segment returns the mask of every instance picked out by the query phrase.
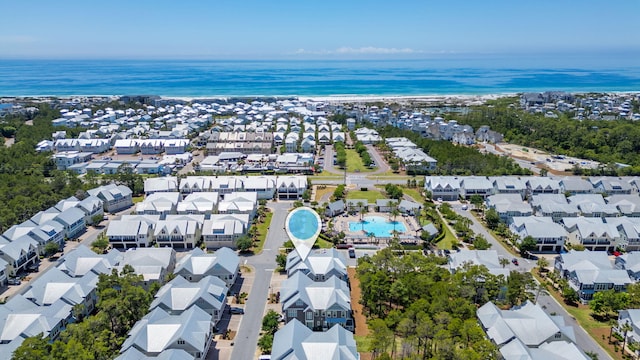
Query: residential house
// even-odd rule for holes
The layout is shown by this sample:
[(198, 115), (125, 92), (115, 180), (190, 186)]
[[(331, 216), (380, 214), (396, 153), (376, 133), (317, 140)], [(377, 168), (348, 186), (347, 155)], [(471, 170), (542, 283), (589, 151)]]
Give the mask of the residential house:
[(553, 221), (559, 223), (563, 218), (570, 217), (577, 217), (580, 215), (580, 211), (575, 204), (569, 204), (566, 198), (563, 194), (535, 194), (530, 197), (530, 202), (535, 212), (536, 216), (551, 217)]
[(144, 184), (144, 191), (146, 196), (150, 195), (157, 192), (178, 192), (178, 178), (170, 176), (166, 176), (162, 177), (149, 178), (145, 179)]
[(96, 196), (88, 196), (76, 204), (75, 206), (84, 212), (84, 220), (87, 225), (91, 224), (98, 223), (103, 220), (104, 212), (104, 203), (101, 199)]
[(233, 192), (235, 193), (226, 194), (222, 200), (218, 204), (218, 214), (248, 214), (251, 220), (256, 215), (258, 204), (257, 193), (253, 192)]
[(60, 223), (64, 229), (64, 237), (68, 239), (75, 239), (81, 235), (82, 233), (86, 231), (85, 214), (83, 210), (73, 207), (75, 208), (70, 208), (62, 212), (55, 217), (53, 221)]
[(614, 251), (620, 240), (620, 234), (617, 228), (614, 224), (604, 222), (602, 218), (595, 218), (580, 217), (576, 218), (565, 218), (561, 221), (569, 234), (568, 241), (574, 244), (581, 244), (587, 249), (594, 251)]
[(536, 240), (537, 248), (533, 252), (561, 252), (568, 237), (567, 232), (563, 226), (558, 224), (551, 217), (531, 216), (526, 217), (513, 217), (510, 227), (511, 232), (518, 235), (520, 241), (529, 236)]
[[(623, 310), (619, 310), (619, 312), (616, 329), (615, 330), (620, 336), (625, 336), (625, 332), (627, 338), (626, 340), (627, 344), (635, 344), (640, 343), (640, 309), (627, 309)], [(626, 324), (631, 325), (631, 331), (624, 331), (622, 326)]]
[(115, 213), (133, 205), (131, 189), (123, 185), (109, 184), (86, 191), (89, 195), (98, 197), (104, 202), (104, 212)]
[(314, 332), (297, 319), (289, 322), (275, 333), (270, 358), (272, 360), (305, 359), (315, 359), (320, 353), (323, 359), (358, 360), (360, 359), (353, 333), (340, 326), (334, 326), (325, 332)]
[(301, 258), (296, 250), (291, 251), (288, 255), (285, 267), (288, 277), (292, 277), (297, 272), (301, 272), (314, 281), (323, 281), (334, 276), (341, 280), (349, 282), (346, 266), (346, 262), (343, 256), (337, 249), (332, 248), (330, 249), (322, 249), (312, 250), (304, 261)]
[(214, 276), (207, 276), (196, 282), (190, 282), (178, 274), (176, 277), (163, 286), (159, 290), (155, 295), (149, 309), (160, 308), (165, 311), (170, 315), (179, 315), (194, 306), (199, 308), (205, 311), (212, 316), (212, 321), (214, 326), (220, 321), (226, 307), (226, 297), (228, 290), (225, 282)]
[(162, 284), (166, 282), (166, 276), (174, 271), (176, 262), (176, 253), (174, 249), (169, 247), (161, 248), (150, 247), (148, 248), (132, 248), (123, 253), (123, 257), (117, 268), (120, 272), (124, 266), (129, 265), (134, 269), (135, 273), (143, 277), (143, 284), (146, 288), (156, 282)]
[(229, 289), (233, 286), (240, 271), (240, 260), (237, 254), (229, 248), (223, 247), (212, 253), (206, 253), (199, 249), (195, 249), (180, 259), (175, 268), (175, 274), (181, 276), (189, 281), (198, 282), (204, 278), (211, 276), (216, 277), (223, 281)]
[(618, 208), (612, 204), (607, 204), (601, 194), (579, 194), (568, 197), (569, 203), (575, 205), (581, 212), (582, 216), (589, 217), (615, 217), (619, 215)]
[(508, 310), (502, 310), (490, 301), (478, 309), (476, 313), (480, 323), (489, 338), (499, 349), (502, 358), (506, 360), (518, 360), (523, 359), (540, 360), (547, 359), (570, 360), (589, 360), (575, 344), (575, 333), (572, 327), (566, 323), (563, 317), (559, 315), (547, 315), (539, 305), (527, 301), (521, 305), (513, 307)]
[(165, 219), (168, 214), (177, 214), (177, 205), (181, 197), (179, 192), (157, 192), (148, 196), (141, 202), (136, 205), (136, 214), (143, 215), (141, 214), (150, 215), (160, 215), (160, 220)]
[(526, 181), (528, 196), (531, 196), (535, 194), (559, 194), (561, 191), (559, 181), (548, 177), (532, 177), (534, 176), (526, 178)]
[(615, 257), (614, 263), (614, 267), (617, 269), (626, 270), (629, 276), (633, 281), (637, 282), (640, 278), (640, 252), (636, 251), (622, 254), (619, 256)]
[(153, 224), (140, 220), (112, 220), (109, 225), (106, 232), (106, 235), (112, 247), (125, 249), (134, 248), (145, 248), (150, 246), (153, 240)]
[(286, 322), (296, 319), (304, 323), (308, 328), (318, 331), (325, 331), (338, 324), (350, 331), (355, 330), (350, 301), (350, 292), (348, 283), (334, 276), (322, 282), (315, 282), (307, 276), (301, 272), (297, 272), (282, 283), (281, 294), (282, 311)]
[(517, 193), (504, 193), (488, 196), (486, 200), (487, 208), (494, 209), (498, 214), (501, 221), (507, 224), (510, 224), (513, 217), (524, 217), (533, 215), (533, 210), (529, 204), (522, 201), (522, 197)]
[(210, 218), (211, 215), (216, 212), (219, 196), (219, 194), (214, 192), (198, 192), (189, 194), (181, 201), (177, 205), (177, 214), (199, 214), (204, 215), (205, 218)]
[(595, 190), (592, 183), (580, 177), (571, 176), (560, 179), (559, 185), (560, 183), (561, 192), (570, 196), (580, 194), (591, 194), (595, 192)]
[(170, 315), (164, 310), (160, 308), (154, 309), (133, 326), (122, 346), (121, 353), (134, 349), (142, 353), (144, 357), (156, 358), (164, 353), (174, 350), (186, 351), (194, 359), (205, 359), (212, 342), (212, 336), (213, 322), (210, 314), (196, 306), (193, 306), (179, 315)]
[(279, 200), (297, 200), (301, 199), (303, 194), (307, 189), (308, 185), (306, 176), (278, 176), (276, 185), (277, 187), (277, 195)]
[(470, 176), (466, 177), (462, 177), (460, 183), (460, 194), (463, 198), (468, 199), (474, 195), (479, 195), (484, 199), (493, 194), (494, 188), (492, 182), (485, 177), (477, 176)]
[(604, 222), (614, 227), (618, 230), (620, 236), (619, 238), (617, 247), (627, 252), (636, 251), (640, 251), (640, 218), (633, 218), (622, 216), (623, 217), (605, 218)]
[(226, 247), (236, 248), (236, 243), (237, 239), (247, 233), (250, 223), (249, 224), (250, 214), (216, 214), (211, 216), (210, 219), (204, 221), (202, 232), (203, 241), (207, 249), (214, 249)]
[(114, 249), (105, 254), (97, 254), (86, 246), (82, 244), (64, 255), (59, 259), (56, 268), (71, 277), (75, 278), (82, 277), (88, 274), (111, 274), (112, 269), (118, 264), (121, 258), (120, 252)]
[(26, 235), (15, 240), (5, 244), (0, 244), (0, 258), (8, 263), (7, 269), (8, 275), (14, 277), (26, 270), (31, 265), (38, 264), (39, 259), (38, 254), (38, 243)]
[(632, 194), (618, 195), (613, 195), (606, 198), (607, 204), (614, 206), (621, 215), (629, 217), (640, 218), (640, 197), (637, 192)]
[(626, 270), (615, 269), (612, 263), (604, 252), (580, 251), (571, 250), (570, 252), (562, 254), (556, 257), (554, 268), (560, 273), (562, 277), (567, 279), (571, 287), (578, 292), (579, 298), (584, 304), (592, 299), (595, 292), (609, 290), (626, 291), (626, 287), (632, 282)]
[(610, 177), (602, 177), (600, 178), (590, 178), (589, 180), (594, 186), (596, 192), (600, 193), (604, 193), (608, 195), (620, 195), (631, 194), (633, 191), (633, 186), (628, 182), (620, 178)]
[(526, 198), (527, 187), (525, 182), (519, 178), (515, 177), (492, 177), (488, 179), (491, 181), (493, 185), (495, 194), (517, 194), (521, 196), (521, 200)]
[(248, 176), (244, 178), (243, 177), (242, 182), (244, 191), (249, 192), (256, 192), (258, 200), (269, 200), (274, 198), (276, 189), (276, 177), (272, 176)]
[(38, 243), (38, 247), (40, 251), (40, 254), (44, 255), (44, 252), (46, 244), (51, 242), (57, 244), (60, 249), (64, 246), (65, 234), (65, 230), (63, 225), (56, 221), (51, 220), (31, 229), (27, 234), (27, 235)]
[(453, 201), (458, 200), (461, 190), (460, 179), (452, 176), (427, 176), (425, 179), (425, 191), (431, 193), (431, 198), (433, 199), (445, 201)]
[(196, 221), (190, 220), (161, 220), (155, 225), (154, 232), (154, 238), (159, 247), (170, 247), (176, 249), (192, 249), (196, 247), (201, 237), (201, 227)]
[(82, 277), (76, 278), (71, 277), (63, 272), (59, 269), (54, 267), (46, 271), (38, 278), (31, 283), (28, 289), (22, 296), (39, 306), (49, 306), (60, 300), (73, 307), (78, 306), (82, 312), (82, 316), (86, 316), (94, 311), (97, 301), (97, 288), (98, 276), (95, 274), (88, 274)]

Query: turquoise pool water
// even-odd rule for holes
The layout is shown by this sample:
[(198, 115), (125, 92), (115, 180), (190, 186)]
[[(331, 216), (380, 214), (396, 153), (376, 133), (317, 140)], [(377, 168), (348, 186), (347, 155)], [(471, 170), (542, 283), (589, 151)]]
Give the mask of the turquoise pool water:
[(290, 214), (288, 221), (287, 228), (293, 236), (301, 240), (305, 240), (314, 236), (318, 230), (320, 226), (317, 215), (313, 211), (301, 208)]
[(364, 226), (364, 231), (368, 233), (371, 232), (378, 237), (391, 237), (395, 225), (395, 230), (401, 232), (405, 232), (406, 229), (403, 223), (398, 221), (389, 221), (386, 217), (374, 216), (368, 216), (363, 218), (363, 222), (358, 221), (354, 222), (349, 222), (349, 230), (355, 232), (362, 231)]

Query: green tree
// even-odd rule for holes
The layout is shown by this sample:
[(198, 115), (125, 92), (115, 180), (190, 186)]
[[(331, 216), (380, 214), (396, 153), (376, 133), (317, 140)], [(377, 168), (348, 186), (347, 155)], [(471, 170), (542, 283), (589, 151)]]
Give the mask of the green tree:
[[(489, 249), (492, 245), (485, 237), (480, 234), (477, 234), (473, 242), (474, 249), (479, 250), (484, 250)], [(506, 258), (505, 261), (506, 259), (508, 263), (508, 261)]]
[(509, 304), (514, 305), (519, 305), (530, 298), (531, 295), (529, 291), (535, 287), (533, 278), (531, 273), (523, 273), (516, 271), (511, 271), (507, 280), (506, 287), (507, 285), (506, 297)]
[(578, 302), (579, 300), (579, 295), (577, 291), (567, 284), (566, 286), (562, 287), (562, 296), (564, 300), (567, 304), (574, 304)]
[(258, 346), (261, 350), (263, 354), (267, 354), (271, 353), (273, 344), (273, 335), (269, 333), (265, 333), (259, 338), (258, 342)]
[(42, 333), (35, 336), (26, 338), (18, 348), (14, 352), (11, 359), (14, 360), (23, 360), (44, 359), (48, 358), (48, 355), (51, 350), (51, 346), (46, 338), (44, 338)]
[(627, 334), (631, 331), (633, 331), (633, 328), (629, 322), (630, 321), (626, 321), (620, 326), (619, 330), (622, 332), (623, 338), (622, 350), (623, 354), (625, 351), (625, 347), (627, 340)]
[(265, 316), (263, 317), (262, 324), (262, 331), (273, 335), (278, 330), (279, 326), (279, 319), (280, 315), (276, 312), (273, 310), (269, 310)]
[(485, 212), (485, 220), (487, 224), (487, 226), (491, 229), (496, 229), (500, 223), (500, 219), (499, 215), (495, 209), (491, 208)]
[(53, 241), (52, 241), (45, 243), (44, 250), (45, 256), (52, 256), (56, 254), (56, 253), (60, 251), (60, 246), (57, 242)]
[(475, 194), (470, 197), (470, 202), (475, 208), (479, 210), (483, 210), (484, 206), (484, 200), (482, 196)]
[(518, 245), (518, 248), (521, 256), (526, 257), (528, 257), (530, 252), (536, 249), (537, 247), (537, 242), (534, 238), (530, 236), (526, 236)]
[(501, 264), (504, 269), (509, 263), (509, 260), (506, 258), (505, 257), (501, 257), (499, 260), (500, 266)]
[(98, 254), (103, 254), (109, 246), (110, 244), (108, 239), (105, 235), (101, 234), (91, 245), (92, 250)]
[(284, 270), (286, 266), (287, 256), (285, 253), (280, 252), (280, 253), (276, 255), (276, 262), (278, 266), (278, 268)]
[(253, 244), (253, 240), (247, 235), (241, 235), (236, 241), (236, 247), (242, 252), (246, 252), (250, 250), (252, 248)]
[(544, 257), (541, 256), (537, 261), (537, 265), (541, 273), (544, 271), (547, 271), (547, 269), (546, 269), (549, 265), (549, 261)]

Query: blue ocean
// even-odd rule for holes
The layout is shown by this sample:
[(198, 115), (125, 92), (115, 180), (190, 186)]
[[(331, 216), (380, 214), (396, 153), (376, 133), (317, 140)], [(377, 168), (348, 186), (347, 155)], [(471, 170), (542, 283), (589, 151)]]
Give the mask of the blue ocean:
[(640, 91), (640, 59), (636, 56), (621, 57), (615, 60), (605, 56), (584, 58), (577, 57), (550, 58), (521, 56), (517, 57), (444, 58), (421, 60), (352, 60), (348, 61), (292, 60), (256, 61), (199, 60), (0, 60), (0, 96), (75, 95), (124, 95), (141, 94), (190, 97), (225, 96), (273, 96), (390, 95), (407, 96), (457, 94), (500, 94), (533, 91), (559, 90), (575, 92), (618, 91)]

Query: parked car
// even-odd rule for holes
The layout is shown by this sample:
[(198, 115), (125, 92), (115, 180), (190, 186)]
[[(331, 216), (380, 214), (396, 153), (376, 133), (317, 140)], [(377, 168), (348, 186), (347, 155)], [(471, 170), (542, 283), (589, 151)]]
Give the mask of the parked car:
[(466, 205), (462, 205), (461, 209), (463, 210), (467, 210), (468, 209), (468, 205), (464, 204)]
[(356, 256), (355, 249), (353, 248), (349, 248), (348, 251), (349, 257), (352, 258), (356, 258)]
[(39, 264), (31, 264), (25, 269), (29, 272), (35, 272), (39, 271)]
[(230, 313), (233, 314), (244, 314), (244, 309), (239, 307), (231, 307), (230, 309)]
[(9, 278), (8, 280), (8, 284), (11, 285), (19, 285), (21, 284), (21, 280), (20, 280), (16, 278)]
[(517, 259), (515, 257), (514, 259), (513, 257), (512, 262), (515, 266), (518, 266), (519, 264)]

